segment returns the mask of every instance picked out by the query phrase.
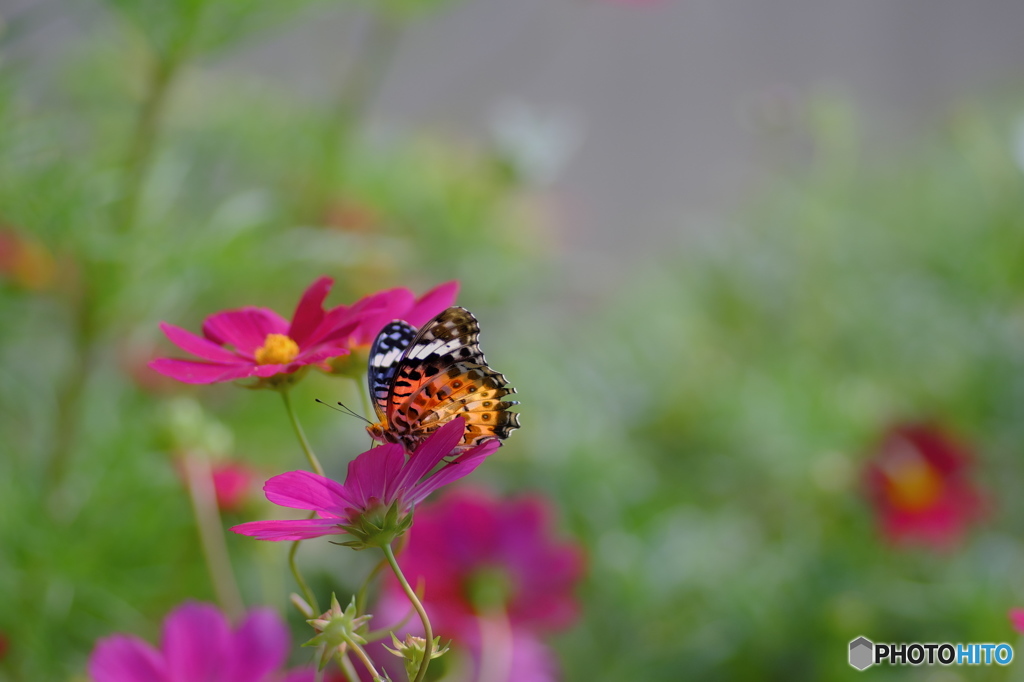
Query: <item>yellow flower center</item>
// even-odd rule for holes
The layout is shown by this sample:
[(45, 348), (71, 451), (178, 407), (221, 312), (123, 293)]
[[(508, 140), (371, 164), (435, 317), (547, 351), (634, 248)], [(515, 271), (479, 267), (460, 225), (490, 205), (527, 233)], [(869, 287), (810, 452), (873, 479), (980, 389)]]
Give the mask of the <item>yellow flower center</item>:
[(254, 354), (256, 362), (261, 365), (270, 364), (286, 364), (292, 361), (299, 354), (299, 346), (295, 341), (283, 334), (272, 333), (267, 335), (264, 344), (255, 350)]
[(908, 511), (919, 511), (932, 506), (942, 493), (943, 481), (938, 472), (917, 454), (901, 453), (901, 456), (896, 457), (884, 467), (890, 498), (895, 507)]

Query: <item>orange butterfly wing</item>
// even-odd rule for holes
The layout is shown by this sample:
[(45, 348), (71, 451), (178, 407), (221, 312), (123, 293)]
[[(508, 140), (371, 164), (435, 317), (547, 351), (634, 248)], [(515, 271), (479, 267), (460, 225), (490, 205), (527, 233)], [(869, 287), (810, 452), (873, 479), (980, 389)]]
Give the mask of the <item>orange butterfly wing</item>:
[(386, 399), (381, 406), (384, 417), (379, 424), (369, 428), (371, 435), (380, 440), (403, 443), (409, 449), (413, 449), (438, 428), (456, 417), (463, 417), (467, 424), (466, 435), (457, 450), (466, 450), (489, 438), (505, 439), (519, 425), (518, 414), (507, 410), (518, 403), (501, 399), (516, 391), (508, 386), (505, 377), (488, 366), (479, 345), (479, 323), (470, 312), (460, 307), (450, 307), (423, 326), (406, 348), (393, 373)]

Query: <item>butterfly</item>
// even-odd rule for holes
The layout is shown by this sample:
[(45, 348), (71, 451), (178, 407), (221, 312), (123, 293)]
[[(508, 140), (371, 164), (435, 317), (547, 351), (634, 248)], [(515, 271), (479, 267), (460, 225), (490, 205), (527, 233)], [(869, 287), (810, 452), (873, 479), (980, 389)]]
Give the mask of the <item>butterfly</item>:
[(454, 454), (465, 451), (490, 438), (504, 439), (519, 426), (518, 413), (507, 411), (519, 402), (501, 400), (505, 396), (514, 392), (504, 376), (489, 367), (479, 345), (479, 322), (467, 309), (455, 306), (443, 311), (418, 330), (407, 322), (396, 320), (386, 325), (376, 337), (369, 354), (368, 383), (378, 422), (366, 427), (373, 440), (401, 444), (410, 452), (438, 428), (455, 418), (462, 417), (466, 420), (466, 431)]

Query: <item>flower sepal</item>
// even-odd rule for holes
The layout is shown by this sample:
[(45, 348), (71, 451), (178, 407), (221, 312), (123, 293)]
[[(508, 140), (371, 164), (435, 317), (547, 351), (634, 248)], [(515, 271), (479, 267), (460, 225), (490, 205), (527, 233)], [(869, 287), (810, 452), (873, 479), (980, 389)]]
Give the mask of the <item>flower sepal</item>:
[(308, 647), (321, 647), (320, 657), (317, 662), (319, 670), (323, 670), (335, 655), (344, 655), (349, 645), (365, 645), (367, 640), (358, 633), (371, 619), (372, 615), (358, 616), (354, 597), (344, 611), (332, 592), (331, 608), (318, 618), (305, 621), (319, 633), (301, 646)]
[(364, 511), (352, 514), (349, 518), (354, 522), (348, 525), (342, 524), (341, 528), (355, 539), (338, 544), (359, 550), (390, 545), (410, 528), (413, 522), (413, 516), (411, 511), (403, 513), (404, 502), (399, 498), (386, 508), (378, 502)]
[[(393, 631), (391, 635), (395, 649), (384, 646), (389, 652), (404, 660), (405, 667), (410, 680), (415, 678), (421, 666), (424, 654), (426, 642), (425, 638), (413, 635), (406, 635), (405, 639), (400, 641)], [(430, 658), (432, 660), (437, 659), (449, 651), (450, 643), (441, 648), (440, 643), (440, 636), (434, 638)]]

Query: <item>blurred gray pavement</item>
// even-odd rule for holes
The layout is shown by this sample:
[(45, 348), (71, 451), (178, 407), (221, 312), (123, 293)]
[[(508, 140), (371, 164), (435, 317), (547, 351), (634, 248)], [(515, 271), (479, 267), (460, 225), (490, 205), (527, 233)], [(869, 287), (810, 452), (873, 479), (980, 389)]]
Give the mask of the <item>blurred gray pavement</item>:
[[(1018, 93), (1024, 64), (1024, 0), (669, 0), (632, 5), (605, 0), (468, 0), (415, 23), (405, 34), (392, 68), (371, 111), (371, 127), (384, 129), (425, 126), (483, 138), (493, 126), (495, 114), (511, 102), (543, 119), (549, 115), (573, 125), (576, 138), (549, 189), (563, 210), (566, 242), (581, 265), (613, 268), (624, 259), (641, 258), (673, 235), (714, 224), (776, 168), (778, 155), (764, 152), (763, 132), (748, 122), (759, 107), (769, 112), (824, 90), (847, 96), (863, 117), (868, 145), (902, 140), (965, 98), (1009, 96)], [(322, 5), (283, 32), (245, 46), (216, 68), (267, 79), (307, 97), (329, 96), (365, 19), (353, 11), (330, 11)], [(67, 9), (32, 39), (38, 49), (51, 51), (82, 29), (90, 11), (85, 3), (0, 0), (7, 11), (46, 3)]]

